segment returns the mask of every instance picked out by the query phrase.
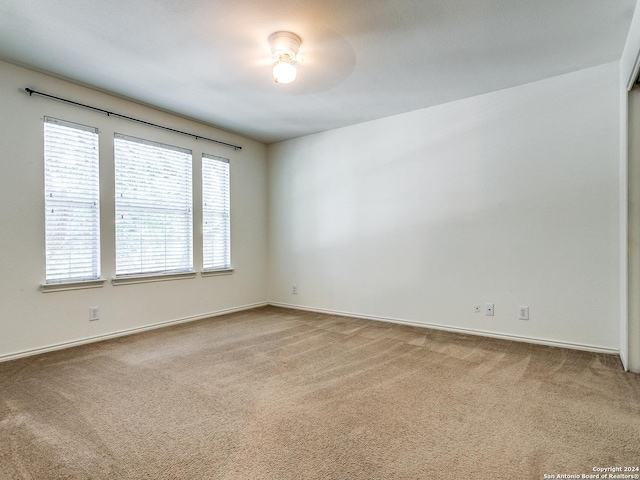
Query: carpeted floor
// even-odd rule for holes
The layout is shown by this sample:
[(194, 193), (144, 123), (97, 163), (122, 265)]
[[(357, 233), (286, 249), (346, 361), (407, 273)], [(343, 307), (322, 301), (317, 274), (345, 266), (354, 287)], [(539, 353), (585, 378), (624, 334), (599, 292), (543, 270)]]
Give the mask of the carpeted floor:
[(594, 474), (593, 467), (640, 466), (640, 376), (623, 372), (616, 357), (272, 307), (257, 309), (0, 364), (0, 479), (518, 479), (543, 479), (545, 474)]

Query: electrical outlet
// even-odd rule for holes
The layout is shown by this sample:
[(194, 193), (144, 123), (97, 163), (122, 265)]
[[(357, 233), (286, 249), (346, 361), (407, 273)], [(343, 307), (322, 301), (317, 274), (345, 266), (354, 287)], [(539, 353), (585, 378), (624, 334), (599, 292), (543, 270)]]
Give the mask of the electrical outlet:
[(297, 285), (292, 285), (292, 294), (294, 294), (294, 295), (298, 293), (297, 290)]
[(477, 305), (474, 305), (474, 313), (480, 313), (481, 309), (481, 306), (479, 304), (475, 304)]
[(518, 309), (518, 318), (521, 320), (529, 320), (529, 307), (527, 306), (519, 306)]
[(494, 304), (492, 303), (486, 303), (485, 306), (485, 315), (488, 316), (493, 316), (494, 314)]
[(94, 321), (99, 319), (99, 307), (90, 307), (89, 310), (89, 319), (90, 321)]

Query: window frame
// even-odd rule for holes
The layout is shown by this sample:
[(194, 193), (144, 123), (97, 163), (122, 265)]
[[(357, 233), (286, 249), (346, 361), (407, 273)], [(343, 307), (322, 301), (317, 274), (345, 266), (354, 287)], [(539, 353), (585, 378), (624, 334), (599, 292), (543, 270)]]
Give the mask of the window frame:
[[(191, 278), (195, 276), (193, 258), (194, 245), (193, 178), (193, 155), (190, 149), (122, 134), (114, 133), (115, 242), (115, 260), (113, 284), (139, 283), (139, 281), (153, 281), (153, 277), (163, 277), (167, 279)], [(128, 216), (133, 235), (138, 235), (140, 242), (140, 252), (133, 250), (128, 258), (124, 252), (125, 244), (133, 240), (124, 236), (122, 229), (127, 227), (123, 222), (124, 214)], [(152, 175), (146, 179), (156, 184), (147, 190), (139, 189), (136, 194), (131, 188), (142, 185), (141, 179), (144, 173)], [(173, 247), (166, 240), (178, 238), (182, 238), (181, 253), (174, 255)], [(159, 243), (150, 232), (154, 227), (164, 231), (164, 243)], [(131, 258), (134, 254), (139, 256), (140, 268), (132, 270)], [(161, 258), (163, 253), (153, 248), (164, 248), (164, 260), (154, 265), (148, 258)], [(149, 199), (136, 195), (145, 191), (151, 194), (156, 203), (150, 203)], [(136, 174), (132, 161), (134, 157), (142, 161)], [(177, 228), (182, 230), (180, 235), (171, 235), (166, 231)], [(185, 262), (179, 265), (174, 263), (181, 255)], [(165, 218), (164, 224), (160, 217), (163, 211)], [(139, 222), (140, 218), (146, 218), (147, 222)], [(181, 217), (185, 222), (174, 222)], [(128, 155), (122, 150), (129, 148)], [(173, 184), (178, 179), (178, 188)], [(180, 189), (184, 189), (184, 196), (180, 193)], [(151, 255), (144, 261), (145, 254)], [(173, 221), (165, 219), (174, 216)], [(133, 219), (133, 215), (138, 215), (138, 219)], [(148, 229), (147, 233), (142, 232), (144, 228)], [(124, 193), (128, 194), (124, 201)], [(127, 187), (126, 182), (132, 182)], [(177, 197), (169, 198), (172, 194)], [(160, 192), (163, 187), (166, 191)]]
[[(45, 282), (41, 284), (42, 292), (82, 288), (92, 288), (101, 287), (105, 281), (101, 277), (101, 256), (100, 153), (99, 128), (48, 116), (43, 116), (43, 162), (44, 198)], [(87, 267), (76, 266), (78, 274), (73, 274), (71, 266), (66, 277), (54, 272), (62, 267), (62, 261), (55, 257), (59, 255), (66, 255), (70, 264), (73, 257), (82, 261)], [(59, 254), (53, 255), (52, 250), (58, 250)], [(63, 244), (56, 249), (55, 242)], [(77, 242), (85, 243), (88, 239), (88, 247)], [(72, 137), (70, 129), (77, 131)], [(65, 239), (55, 239), (57, 235)], [(73, 240), (74, 236), (82, 240)]]
[[(232, 259), (231, 230), (231, 163), (229, 159), (215, 155), (209, 154), (203, 152), (201, 156), (202, 164), (202, 172), (201, 176), (202, 188), (202, 275), (207, 276), (227, 274), (233, 272)], [(207, 233), (207, 222), (216, 222), (216, 216), (223, 217), (224, 224), (223, 229), (225, 238), (222, 249), (226, 251), (222, 254), (224, 258), (223, 262), (216, 264), (216, 251), (215, 226), (211, 226), (211, 232)], [(212, 189), (216, 183), (224, 183), (222, 195), (207, 188), (210, 184)], [(208, 234), (212, 236), (211, 242), (206, 241)], [(211, 248), (211, 253), (205, 253), (207, 248)], [(207, 263), (210, 254), (211, 262)], [(223, 171), (218, 169), (223, 165)], [(206, 205), (212, 201), (213, 205)]]

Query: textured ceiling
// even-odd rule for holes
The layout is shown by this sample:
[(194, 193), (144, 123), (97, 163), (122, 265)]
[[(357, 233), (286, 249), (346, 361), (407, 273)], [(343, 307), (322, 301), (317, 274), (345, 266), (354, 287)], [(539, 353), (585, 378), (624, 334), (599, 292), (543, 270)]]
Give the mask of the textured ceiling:
[[(0, 58), (105, 90), (268, 143), (426, 107), (619, 60), (626, 40), (636, 0), (200, 0), (57, 0), (1, 0), (0, 5)], [(306, 59), (294, 84), (282, 85), (272, 82), (267, 37), (277, 30), (292, 30), (303, 39), (301, 50)]]

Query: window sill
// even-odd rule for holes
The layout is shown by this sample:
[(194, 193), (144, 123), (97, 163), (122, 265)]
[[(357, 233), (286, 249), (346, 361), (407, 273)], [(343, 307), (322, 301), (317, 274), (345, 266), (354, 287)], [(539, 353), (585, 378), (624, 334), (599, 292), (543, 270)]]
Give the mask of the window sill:
[(225, 269), (204, 270), (200, 272), (201, 276), (203, 277), (216, 276), (225, 275), (229, 275), (233, 273), (235, 269), (233, 268), (223, 268)]
[(95, 280), (85, 280), (81, 281), (65, 282), (51, 283), (41, 284), (41, 290), (43, 293), (47, 293), (59, 291), (78, 290), (82, 289), (99, 288), (103, 287), (107, 279), (97, 279)]
[(144, 275), (136, 275), (117, 277), (112, 279), (111, 282), (113, 286), (121, 285), (145, 283), (176, 280), (188, 279), (196, 277), (196, 272), (183, 272), (179, 273), (158, 274)]

